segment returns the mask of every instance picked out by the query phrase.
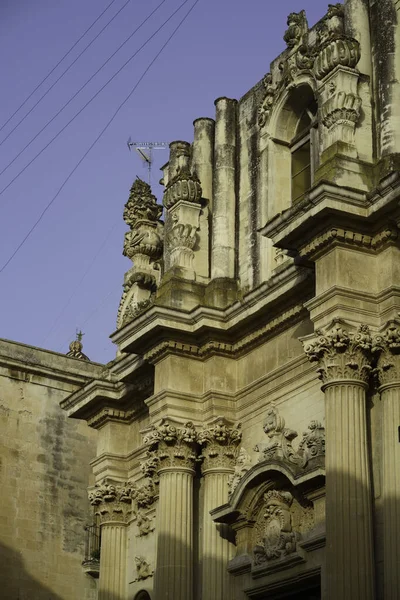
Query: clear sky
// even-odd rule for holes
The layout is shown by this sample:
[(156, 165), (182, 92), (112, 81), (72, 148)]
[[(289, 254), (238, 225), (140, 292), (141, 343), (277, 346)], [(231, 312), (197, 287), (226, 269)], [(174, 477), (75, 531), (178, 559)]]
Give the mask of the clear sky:
[[(192, 140), (192, 121), (200, 116), (214, 117), (214, 99), (220, 96), (239, 98), (268, 72), (270, 61), (286, 47), (283, 38), (288, 13), (305, 9), (310, 26), (323, 16), (327, 8), (325, 0), (199, 0), (193, 11), (150, 69), (109, 127), (70, 178), (30, 237), (0, 274), (1, 303), (0, 320), (0, 337), (66, 353), (78, 327), (84, 331), (84, 350), (93, 361), (106, 362), (115, 357), (115, 348), (107, 336), (114, 331), (124, 272), (130, 267), (130, 261), (121, 254), (126, 226), (121, 216), (135, 175), (146, 179), (147, 173), (136, 153), (129, 152), (126, 143), (130, 135), (133, 141), (155, 141)], [(0, 222), (0, 270), (7, 261), (72, 171), (142, 75), (194, 0), (188, 0), (182, 8), (70, 125), (19, 175), (22, 170), (185, 0), (165, 0), (162, 6), (42, 133), (31, 143), (32, 139), (152, 11), (162, 0), (115, 0), (89, 32), (0, 132)], [(0, 0), (0, 54), (2, 58), (0, 104), (0, 128), (42, 80), (109, 4), (110, 0)], [(4, 139), (86, 46), (122, 7), (118, 15), (8, 138)], [(153, 191), (161, 201), (160, 166), (168, 160), (168, 150), (155, 151), (152, 179)], [(20, 156), (5, 169), (22, 150)]]

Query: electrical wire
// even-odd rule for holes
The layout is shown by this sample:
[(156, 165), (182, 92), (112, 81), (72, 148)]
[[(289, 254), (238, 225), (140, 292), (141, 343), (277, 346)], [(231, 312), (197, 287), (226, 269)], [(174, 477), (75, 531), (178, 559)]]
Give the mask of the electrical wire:
[[(66, 178), (56, 193), (44, 209), (36, 221), (11, 255), (0, 269), (0, 274), (4, 271), (32, 234), (70, 179), (103, 135), (114, 120), (120, 111), (130, 99), (145, 76), (151, 68), (163, 51), (198, 3), (200, 0), (196, 0), (167, 39), (155, 56), (146, 68), (134, 86), (126, 97), (118, 107), (112, 116), (92, 143)], [(165, 25), (189, 0), (185, 0), (164, 23)]]
[(127, 0), (120, 9), (115, 14), (103, 27), (98, 33), (84, 48), (73, 61), (61, 74), (45, 92), (39, 99), (20, 120), (14, 127), (3, 139), (0, 143), (0, 146), (10, 137), (15, 130), (19, 127), (38, 105), (47, 95), (64, 76), (86, 51), (98, 38), (104, 31), (114, 20), (130, 2), (132, 0)]
[[(158, 5), (139, 25), (101, 66), (97, 70), (69, 99), (58, 111), (21, 150), (0, 172), (0, 176), (9, 168), (42, 133), (64, 110), (79, 94), (107, 64), (138, 31), (161, 7), (167, 0), (162, 0)], [(124, 6), (131, 1), (128, 0)], [(111, 78), (106, 85), (112, 80)]]
[[(159, 28), (140, 46), (116, 72), (84, 105), (50, 140), (21, 170), (17, 173), (5, 187), (0, 190), (0, 196), (11, 186), (26, 169), (58, 138), (65, 130), (92, 102), (113, 80), (137, 55), (173, 17), (189, 0), (185, 0)], [(11, 163), (0, 173), (1, 175)], [(161, 4), (166, 1), (167, 0), (162, 0)], [(146, 18), (146, 19), (150, 18), (151, 14)], [(159, 8), (159, 5), (153, 12)], [(137, 29), (141, 27), (142, 23)]]

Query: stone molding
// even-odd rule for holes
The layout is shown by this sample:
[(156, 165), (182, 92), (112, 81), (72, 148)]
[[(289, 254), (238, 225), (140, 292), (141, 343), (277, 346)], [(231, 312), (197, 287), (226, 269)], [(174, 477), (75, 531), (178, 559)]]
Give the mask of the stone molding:
[(168, 354), (172, 353), (193, 358), (203, 359), (213, 355), (229, 356), (236, 356), (249, 350), (272, 335), (276, 334), (277, 331), (295, 321), (305, 314), (303, 305), (299, 304), (284, 312), (261, 327), (256, 331), (246, 336), (237, 342), (233, 343), (228, 343), (217, 341), (209, 341), (202, 345), (190, 344), (172, 340), (163, 342), (154, 347), (145, 354), (145, 359), (151, 363), (156, 362)]
[(393, 385), (400, 386), (400, 321), (395, 319), (387, 323), (383, 331), (374, 337), (372, 350), (376, 360), (376, 366), (374, 373), (381, 389), (387, 386)]
[(356, 331), (351, 331), (347, 324), (340, 319), (334, 319), (330, 326), (323, 331), (319, 329), (312, 335), (302, 339), (305, 352), (311, 362), (318, 363), (317, 371), (323, 383), (323, 388), (330, 384), (343, 382), (356, 383), (367, 387), (372, 367), (372, 339), (368, 325), (360, 325)]
[(330, 246), (334, 243), (351, 247), (354, 246), (368, 250), (373, 251), (377, 250), (383, 247), (388, 243), (397, 241), (399, 236), (398, 233), (398, 227), (393, 223), (373, 235), (369, 235), (364, 233), (346, 228), (338, 227), (334, 227), (317, 236), (311, 242), (299, 249), (299, 256), (306, 258), (311, 258), (315, 259), (319, 252)]
[(285, 421), (273, 404), (268, 410), (264, 421), (263, 428), (265, 433), (270, 440), (267, 442), (261, 442), (256, 445), (254, 450), (260, 453), (259, 462), (270, 460), (277, 460), (289, 463), (302, 468), (306, 467), (311, 459), (325, 456), (325, 428), (317, 421), (312, 421), (308, 427), (308, 431), (304, 433), (301, 441), (297, 450), (293, 448), (292, 441), (298, 437), (298, 433), (285, 427)]
[(234, 470), (238, 453), (238, 446), (241, 440), (241, 424), (233, 425), (223, 417), (218, 417), (215, 421), (211, 423), (198, 433), (198, 442), (202, 449), (201, 455), (202, 461), (202, 472), (204, 476), (209, 471), (229, 470), (231, 472)]
[(178, 427), (170, 419), (162, 419), (161, 423), (157, 426), (153, 425), (151, 431), (144, 437), (144, 444), (148, 446), (147, 457), (142, 468), (149, 474), (154, 473), (161, 474), (165, 469), (178, 470), (191, 470), (194, 474), (194, 466), (197, 459), (198, 443), (198, 435), (192, 422), (185, 423), (183, 427)]

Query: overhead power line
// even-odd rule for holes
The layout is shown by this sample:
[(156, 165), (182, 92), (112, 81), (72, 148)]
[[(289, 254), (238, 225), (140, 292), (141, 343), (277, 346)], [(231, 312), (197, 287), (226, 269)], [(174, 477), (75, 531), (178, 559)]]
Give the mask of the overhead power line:
[[(146, 68), (126, 97), (118, 107), (112, 116), (92, 143), (66, 178), (56, 193), (44, 209), (36, 221), (11, 255), (1, 268), (0, 273), (2, 273), (21, 249), (34, 231), (70, 179), (103, 135), (114, 120), (120, 111), (130, 99), (145, 76), (148, 72), (179, 29), (186, 20), (200, 0), (196, 0), (167, 39), (155, 56)], [(189, 0), (185, 0), (172, 14), (159, 29), (165, 25)]]
[(25, 99), (15, 111), (3, 124), (0, 128), (1, 132), (4, 128), (10, 121), (20, 110), (29, 100), (42, 85), (51, 75), (80, 42), (94, 26), (108, 10), (115, 2), (117, 0), (112, 0), (107, 6), (70, 48), (62, 57), (57, 63), (47, 74), (33, 90)]
[[(130, 2), (132, 0), (127, 0), (120, 9), (115, 14), (104, 26), (98, 33), (84, 48), (73, 61), (61, 74), (37, 101), (30, 109), (20, 120), (14, 127), (3, 139), (0, 143), (0, 146), (6, 141), (19, 126), (24, 121), (55, 86), (64, 76), (76, 63), (79, 59), (86, 51), (98, 38), (104, 31), (114, 20)], [(0, 174), (2, 174), (30, 144), (34, 140), (30, 140), (32, 141), (26, 146), (23, 149), (7, 166)], [(34, 138), (35, 140), (37, 136)]]
[[(172, 14), (128, 59), (84, 105), (53, 137), (14, 177), (5, 187), (0, 190), (0, 195), (2, 195), (16, 180), (60, 135), (91, 103), (113, 80), (136, 56), (170, 20), (180, 9), (187, 2), (183, 2)], [(0, 173), (0, 176), (18, 157), (58, 115), (79, 93), (93, 78), (113, 56), (113, 54), (91, 77), (69, 100), (60, 110), (24, 148)], [(160, 4), (151, 12), (114, 53), (115, 55), (119, 50), (144, 24), (161, 6), (167, 0), (162, 0)]]

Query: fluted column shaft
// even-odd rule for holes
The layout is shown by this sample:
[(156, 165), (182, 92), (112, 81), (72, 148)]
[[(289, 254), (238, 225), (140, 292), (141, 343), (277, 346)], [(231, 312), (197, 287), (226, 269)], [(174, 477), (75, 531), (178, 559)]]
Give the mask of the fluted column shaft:
[(368, 458), (365, 386), (358, 382), (344, 381), (330, 384), (325, 387), (326, 424), (326, 562), (327, 596), (328, 600), (372, 600), (374, 596), (374, 574), (371, 493), (371, 488)]
[(111, 522), (105, 523), (101, 526), (101, 543), (100, 566), (100, 574), (98, 592), (98, 600), (126, 600), (126, 527), (125, 523), (119, 523)]
[(400, 450), (399, 435), (400, 413), (400, 381), (381, 388), (382, 412), (383, 467), (382, 480), (383, 526), (384, 556), (384, 600), (397, 600), (400, 596), (400, 550), (399, 546), (400, 526), (400, 509), (399, 505), (400, 493)]
[(227, 570), (228, 563), (234, 556), (234, 547), (222, 530), (228, 526), (214, 523), (209, 512), (214, 508), (227, 502), (228, 496), (228, 481), (232, 471), (227, 469), (223, 471), (217, 469), (204, 472), (203, 538), (202, 551), (202, 600), (218, 600), (231, 598), (232, 590), (232, 579)]
[(191, 600), (193, 596), (193, 481), (194, 470), (188, 468), (178, 469), (171, 467), (160, 471), (158, 518), (158, 528), (157, 565), (155, 575), (155, 588), (156, 600)]

